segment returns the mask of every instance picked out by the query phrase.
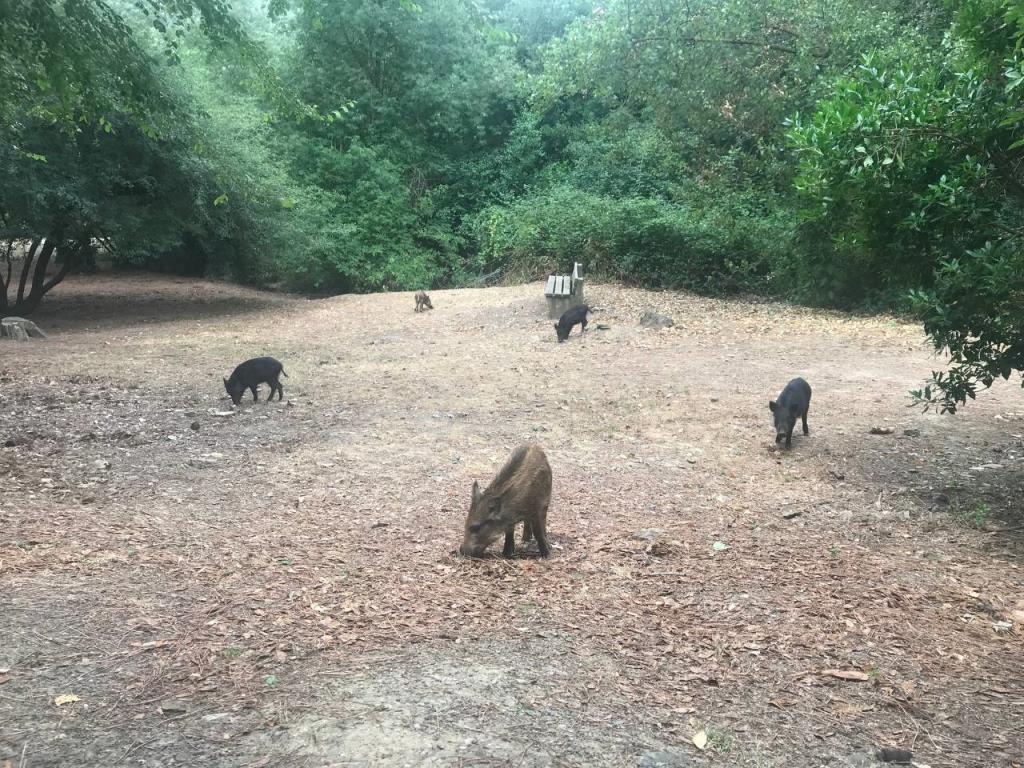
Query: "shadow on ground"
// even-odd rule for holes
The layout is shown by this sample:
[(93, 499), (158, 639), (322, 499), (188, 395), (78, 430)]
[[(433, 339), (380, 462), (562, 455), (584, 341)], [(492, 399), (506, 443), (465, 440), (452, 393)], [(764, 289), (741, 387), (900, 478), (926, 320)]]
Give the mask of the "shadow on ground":
[(294, 302), (294, 298), (187, 278), (174, 278), (129, 272), (70, 277), (49, 294), (31, 318), (47, 332), (69, 333), (116, 329), (151, 324), (180, 323), (184, 317), (197, 322), (208, 322), (235, 316), (261, 313), (283, 308)]

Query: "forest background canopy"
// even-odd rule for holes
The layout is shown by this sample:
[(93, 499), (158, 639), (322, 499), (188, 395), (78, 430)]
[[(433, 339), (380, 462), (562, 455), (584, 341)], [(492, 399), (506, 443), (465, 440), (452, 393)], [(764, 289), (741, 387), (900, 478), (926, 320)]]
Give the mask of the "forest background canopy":
[(582, 260), (592, 274), (654, 287), (681, 287), (708, 294), (760, 294), (841, 308), (914, 310), (937, 348), (951, 352), (951, 366), (916, 396), (951, 410), (994, 380), (1024, 370), (1024, 272), (1020, 244), (1024, 229), (1024, 55), (1024, 0), (607, 0), (271, 0), (270, 4), (219, 0), (0, 0), (0, 154), (9, 180), (0, 191), (0, 314), (30, 314), (67, 273), (93, 267), (98, 246), (118, 264), (325, 293), (465, 285), (485, 274), (531, 279)]

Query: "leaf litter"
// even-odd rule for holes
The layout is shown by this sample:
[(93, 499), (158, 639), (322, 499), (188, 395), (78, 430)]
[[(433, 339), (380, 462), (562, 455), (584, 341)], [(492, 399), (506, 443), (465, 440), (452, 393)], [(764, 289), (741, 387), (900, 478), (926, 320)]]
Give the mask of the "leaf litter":
[[(61, 686), (71, 654), (91, 659), (74, 685), (109, 731), (79, 731), (78, 740), (118, 755), (152, 750), (148, 718), (164, 704), (186, 725), (221, 711), (243, 719), (236, 731), (264, 729), (277, 707), (327, 706), (316, 685), (336, 669), (366, 681), (420, 653), (459, 655), (487, 643), (503, 643), (512, 658), (526, 643), (543, 642), (550, 672), (550, 734), (590, 710), (598, 720), (551, 737), (552, 748), (583, 754), (612, 721), (630, 724), (625, 732), (672, 747), (699, 746), (678, 713), (712, 716), (742, 744), (760, 744), (792, 766), (810, 766), (823, 738), (839, 749), (862, 742), (915, 743), (938, 766), (942, 754), (970, 755), (965, 724), (997, 754), (1020, 742), (1020, 724), (996, 706), (975, 718), (978, 686), (1008, 700), (1020, 693), (1017, 626), (1001, 634), (962, 586), (982, 587), (995, 611), (1015, 611), (1020, 592), (1005, 561), (1016, 543), (933, 522), (933, 489), (975, 482), (950, 467), (986, 464), (986, 443), (1024, 454), (993, 415), (1024, 410), (1018, 393), (1000, 389), (957, 424), (955, 441), (933, 431), (931, 417), (908, 414), (898, 386), (879, 402), (862, 377), (912, 378), (931, 364), (917, 328), (888, 320), (595, 285), (588, 289), (610, 328), (556, 347), (536, 286), (437, 293), (435, 314), (415, 317), (402, 294), (303, 301), (214, 284), (143, 277), (114, 281), (99, 275), (54, 297), (47, 349), (19, 350), (18, 367), (0, 361), (0, 431), (26, 439), (0, 451), (0, 522), (8, 533), (0, 555), (0, 588), (19, 605), (5, 666), (47, 650), (35, 673), (13, 675), (3, 689), (23, 698), (32, 685)], [(487, 481), (517, 442), (541, 440), (555, 468), (555, 494), (548, 519), (557, 555), (545, 563), (527, 545), (516, 559), (463, 560), (451, 554), (458, 543), (471, 480)], [(773, 455), (765, 402), (794, 372), (779, 359), (814, 361), (812, 437), (795, 436), (793, 451)], [(285, 405), (227, 406), (218, 386), (244, 348), (279, 355), (289, 371)], [(878, 411), (922, 430), (910, 455), (900, 442), (863, 440)], [(221, 754), (217, 733), (191, 726), (190, 737), (164, 749), (194, 750), (194, 759)], [(31, 734), (33, 710), (0, 701), (0, 718)], [(650, 307), (677, 320), (672, 330), (643, 331), (636, 319)], [(97, 339), (76, 326), (99, 327), (123, 349), (116, 357), (95, 355)], [(841, 686), (848, 701), (836, 709), (833, 682), (868, 682), (862, 668), (881, 671), (873, 685)], [(780, 507), (818, 510), (799, 524), (781, 521)], [(659, 530), (658, 542), (632, 539), (637, 530)], [(193, 375), (180, 387), (182, 359)], [(131, 295), (132, 315), (115, 291)]]

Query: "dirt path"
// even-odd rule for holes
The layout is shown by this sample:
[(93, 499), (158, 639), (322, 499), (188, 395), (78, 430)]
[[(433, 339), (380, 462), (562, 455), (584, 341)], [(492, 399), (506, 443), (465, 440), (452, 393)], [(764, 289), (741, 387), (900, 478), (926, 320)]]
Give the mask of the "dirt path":
[[(1024, 591), (1020, 502), (1024, 477), (1024, 396), (1015, 385), (1000, 385), (953, 418), (908, 410), (906, 393), (938, 365), (917, 328), (892, 321), (604, 286), (587, 287), (605, 329), (557, 345), (537, 286), (432, 293), (435, 311), (414, 315), (411, 293), (304, 301), (215, 284), (136, 275), (79, 279), (61, 288), (38, 319), (50, 341), (0, 346), (0, 764), (18, 766), (736, 766), (747, 768), (871, 765), (864, 753), (883, 746), (913, 749), (917, 763), (932, 766), (1020, 766), (1024, 754)], [(518, 443), (529, 439), (546, 447), (556, 478), (549, 522), (556, 554), (542, 562), (528, 546), (516, 560), (454, 558), (473, 479), (487, 481)], [(285, 403), (230, 406), (220, 382), (237, 361), (271, 353), (286, 364)], [(797, 373), (814, 386), (809, 437), (796, 436), (790, 454), (774, 452), (767, 400)], [(672, 331), (643, 331), (635, 320), (648, 307), (676, 317)]]

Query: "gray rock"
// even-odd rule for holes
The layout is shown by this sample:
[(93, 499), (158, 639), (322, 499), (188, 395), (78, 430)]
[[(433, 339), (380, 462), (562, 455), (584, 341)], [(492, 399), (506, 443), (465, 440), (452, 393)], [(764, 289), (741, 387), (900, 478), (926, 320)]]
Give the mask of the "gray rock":
[(910, 765), (913, 756), (911, 752), (907, 750), (892, 748), (883, 748), (876, 751), (859, 751), (838, 759), (838, 764), (844, 768), (887, 768), (898, 765)]
[(651, 328), (668, 328), (675, 325), (674, 320), (667, 316), (651, 311), (646, 311), (640, 318), (641, 325)]
[(852, 768), (875, 768), (878, 764), (873, 754), (868, 752), (858, 752), (842, 758), (842, 765)]
[(160, 703), (160, 710), (163, 714), (170, 715), (178, 715), (187, 713), (189, 708), (187, 701), (177, 700), (166, 700)]
[(654, 541), (660, 538), (664, 532), (659, 529), (643, 529), (632, 534), (631, 538), (635, 540), (646, 541)]
[(20, 341), (27, 341), (30, 337), (43, 339), (47, 338), (45, 333), (41, 331), (34, 322), (18, 317), (11, 316), (0, 319), (0, 338), (9, 338)]
[(5, 324), (0, 325), (0, 338), (9, 338), (15, 341), (28, 341), (29, 337), (26, 331), (21, 325)]
[(912, 751), (900, 748), (882, 747), (876, 754), (877, 759), (884, 763), (907, 764), (911, 764), (913, 759), (913, 755)]
[(638, 768), (686, 768), (692, 765), (692, 761), (686, 756), (682, 754), (663, 751), (649, 751), (640, 756), (637, 764)]

